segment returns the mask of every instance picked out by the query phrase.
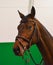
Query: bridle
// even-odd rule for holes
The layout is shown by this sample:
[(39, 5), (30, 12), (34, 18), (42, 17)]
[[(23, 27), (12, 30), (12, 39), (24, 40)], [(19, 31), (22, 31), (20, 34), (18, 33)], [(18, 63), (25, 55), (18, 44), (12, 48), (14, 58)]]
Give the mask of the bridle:
[[(30, 39), (27, 39), (21, 36), (17, 36), (16, 39), (16, 40), (20, 41), (17, 39), (20, 38), (27, 42), (29, 47), (31, 44), (32, 38), (35, 31), (37, 32), (37, 38), (38, 42), (37, 43), (39, 42), (38, 32), (36, 30), (36, 26), (34, 24), (34, 29), (31, 35)], [(34, 59), (33, 60), (32, 54), (31, 54), (29, 49), (27, 49), (30, 56), (32, 60), (35, 65), (39, 65), (42, 63), (43, 59), (42, 57), (42, 59), (40, 63), (40, 64), (37, 64)], [(20, 44), (24, 50), (24, 48), (23, 45), (20, 43)], [(22, 58), (24, 59), (23, 56)], [(35, 23), (35, 22), (34, 21), (34, 23)], [(30, 44), (29, 45), (29, 43), (30, 43)]]
[[(28, 46), (32, 45), (31, 44), (32, 38), (36, 28), (36, 26), (34, 24), (34, 29), (31, 35), (30, 39), (26, 39), (25, 37), (21, 36), (18, 35), (15, 40), (18, 40), (19, 42), (18, 38), (22, 39), (28, 43)], [(38, 36), (37, 34), (37, 38), (38, 40)], [(21, 44), (20, 45), (23, 47)], [(35, 24), (35, 22), (33, 23)], [(29, 43), (30, 43), (30, 44), (29, 45)]]

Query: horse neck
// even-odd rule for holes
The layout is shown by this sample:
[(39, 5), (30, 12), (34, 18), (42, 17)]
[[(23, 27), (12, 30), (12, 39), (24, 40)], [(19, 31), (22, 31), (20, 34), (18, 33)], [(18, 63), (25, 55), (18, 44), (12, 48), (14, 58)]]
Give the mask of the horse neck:
[(38, 47), (43, 56), (45, 62), (48, 64), (50, 63), (50, 65), (52, 65), (53, 61), (52, 57), (53, 59), (53, 38), (43, 25), (36, 19), (35, 20), (39, 29), (38, 33), (39, 31), (39, 42), (37, 44)]

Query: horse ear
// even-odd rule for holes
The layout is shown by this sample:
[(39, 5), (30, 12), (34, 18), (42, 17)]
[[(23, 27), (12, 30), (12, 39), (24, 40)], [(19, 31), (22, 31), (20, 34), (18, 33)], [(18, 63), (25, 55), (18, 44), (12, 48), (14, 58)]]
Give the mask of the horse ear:
[(35, 15), (35, 9), (32, 5), (31, 14), (31, 16), (34, 17)]
[(23, 18), (24, 16), (18, 9), (18, 12), (20, 16), (20, 18)]

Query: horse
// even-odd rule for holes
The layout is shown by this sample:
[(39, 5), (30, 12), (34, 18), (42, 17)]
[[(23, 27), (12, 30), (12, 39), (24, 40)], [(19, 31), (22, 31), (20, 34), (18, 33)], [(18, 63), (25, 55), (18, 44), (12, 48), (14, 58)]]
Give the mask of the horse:
[[(40, 23), (40, 21), (36, 18), (35, 17), (36, 11), (34, 7), (32, 5), (31, 11), (32, 12), (25, 16), (24, 14), (23, 14), (18, 10), (19, 15), (21, 19), (20, 23), (17, 28), (18, 29), (18, 33), (15, 39), (15, 43), (13, 47), (13, 52), (14, 50), (15, 55), (19, 56), (23, 56), (24, 52), (29, 49), (32, 45), (36, 44), (40, 51), (43, 57), (45, 64), (46, 65), (53, 65), (53, 37), (44, 26), (44, 25)], [(35, 50), (35, 52), (36, 52), (36, 51)]]

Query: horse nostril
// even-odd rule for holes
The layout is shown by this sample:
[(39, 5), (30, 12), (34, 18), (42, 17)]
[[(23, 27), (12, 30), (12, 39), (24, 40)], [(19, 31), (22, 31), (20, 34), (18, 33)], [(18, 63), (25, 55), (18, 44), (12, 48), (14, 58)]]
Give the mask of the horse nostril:
[(20, 51), (20, 48), (19, 47), (15, 48), (17, 49), (17, 53), (21, 52)]
[(18, 47), (16, 48), (13, 49), (13, 50), (16, 55), (18, 55), (20, 52), (20, 48)]

